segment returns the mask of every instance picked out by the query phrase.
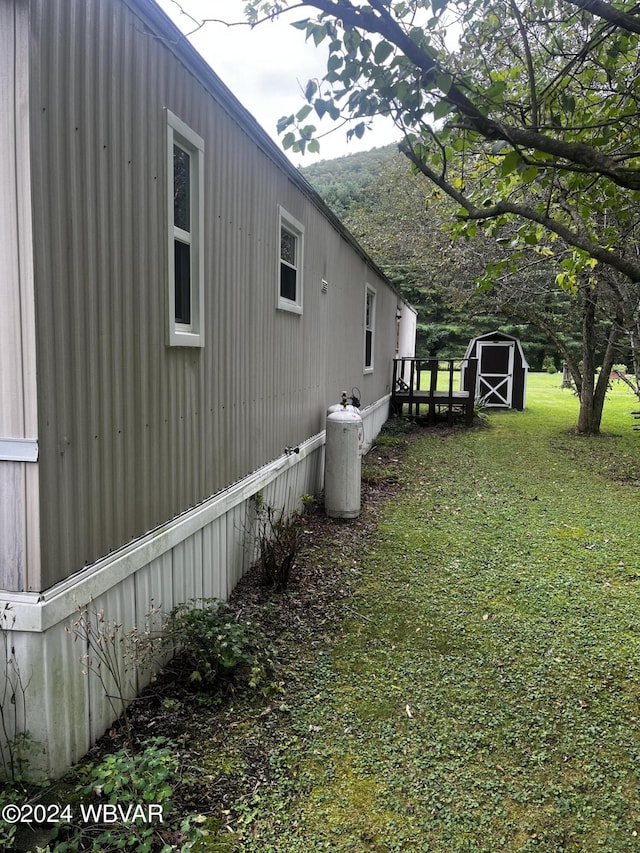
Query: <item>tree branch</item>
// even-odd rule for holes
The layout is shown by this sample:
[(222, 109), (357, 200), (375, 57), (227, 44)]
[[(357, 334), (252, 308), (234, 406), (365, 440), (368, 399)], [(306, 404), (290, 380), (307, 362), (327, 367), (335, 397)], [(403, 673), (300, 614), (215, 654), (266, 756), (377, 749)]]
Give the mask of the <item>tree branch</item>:
[[(601, 174), (619, 186), (634, 190), (640, 190), (640, 168), (622, 166), (619, 160), (586, 144), (578, 142), (567, 142), (562, 139), (544, 134), (532, 128), (522, 128), (485, 116), (456, 83), (452, 82), (447, 92), (443, 92), (443, 98), (456, 108), (467, 119), (470, 128), (488, 140), (503, 140), (514, 146), (537, 150)], [(313, 7), (325, 14), (336, 18), (349, 28), (356, 28), (380, 35), (401, 50), (405, 55), (425, 76), (425, 80), (433, 81), (439, 75), (450, 77), (446, 69), (415, 42), (402, 28), (392, 15), (377, 2), (371, 4), (368, 9), (358, 9), (348, 0), (302, 0), (302, 5)]]
[(584, 251), (600, 262), (617, 270), (633, 281), (640, 281), (640, 263), (630, 261), (617, 253), (599, 246), (583, 234), (579, 234), (564, 224), (533, 208), (503, 200), (494, 205), (479, 208), (465, 196), (429, 167), (415, 152), (409, 144), (402, 143), (400, 149), (416, 168), (467, 211), (466, 219), (479, 221), (493, 219), (505, 214), (511, 214), (539, 224), (560, 237), (568, 244)]
[(640, 19), (634, 16), (619, 10), (602, 0), (565, 0), (577, 7), (589, 12), (595, 16), (603, 19), (614, 25), (630, 32), (640, 34)]
[(539, 130), (539, 113), (537, 96), (536, 91), (536, 82), (532, 55), (527, 34), (520, 11), (517, 6), (515, 0), (510, 0), (510, 7), (517, 23), (523, 43), (525, 53), (529, 83), (531, 115), (531, 122), (533, 129)]

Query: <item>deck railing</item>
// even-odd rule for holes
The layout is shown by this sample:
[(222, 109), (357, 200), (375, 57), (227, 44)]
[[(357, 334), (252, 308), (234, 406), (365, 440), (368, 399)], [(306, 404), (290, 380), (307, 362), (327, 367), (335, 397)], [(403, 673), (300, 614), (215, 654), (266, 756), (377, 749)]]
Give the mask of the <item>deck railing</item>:
[[(446, 409), (448, 423), (453, 424), (455, 410), (463, 413), (467, 424), (471, 424), (473, 420), (474, 401), (478, 363), (474, 358), (465, 359), (405, 358), (394, 359), (393, 367), (392, 404), (396, 413), (420, 417), (420, 406), (427, 407), (429, 423), (435, 423), (436, 415)], [(464, 379), (458, 382), (454, 381), (458, 372)], [(455, 385), (461, 386), (456, 390)]]

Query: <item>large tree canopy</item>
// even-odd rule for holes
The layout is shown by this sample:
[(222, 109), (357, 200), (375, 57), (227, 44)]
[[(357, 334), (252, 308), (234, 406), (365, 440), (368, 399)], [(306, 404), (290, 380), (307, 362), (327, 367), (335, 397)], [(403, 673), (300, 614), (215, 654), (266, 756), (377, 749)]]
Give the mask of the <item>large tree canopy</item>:
[[(367, 3), (350, 0), (303, 0), (294, 6), (317, 14), (296, 23), (315, 44), (328, 43), (328, 69), (322, 81), (310, 81), (306, 88), (307, 106), (280, 121), (285, 145), (301, 149), (316, 142), (309, 115), (346, 117), (355, 122), (351, 132), (362, 136), (371, 117), (380, 113), (391, 115), (406, 138), (402, 148), (417, 168), (459, 204), (459, 218), (470, 235), (480, 222), (504, 222), (515, 215), (530, 223), (520, 236), (532, 245), (546, 229), (575, 249), (566, 281), (589, 262), (610, 265), (632, 281), (640, 281), (640, 261), (634, 244), (640, 186), (638, 38), (640, 19), (634, 11), (593, 0), (430, 0), (373, 0)], [(286, 8), (284, 0), (255, 0), (247, 6), (252, 23)], [(447, 33), (460, 33), (455, 49), (447, 48)]]
[[(301, 11), (301, 20), (293, 24), (317, 45), (329, 45), (326, 75), (306, 85), (306, 105), (280, 122), (285, 147), (318, 149), (313, 116), (349, 120), (352, 134), (363, 135), (371, 118), (379, 113), (391, 116), (404, 136), (401, 148), (416, 168), (456, 203), (456, 234), (470, 238), (482, 233), (510, 242), (510, 262), (515, 269), (526, 251), (553, 259), (558, 283), (573, 293), (606, 292), (613, 299), (612, 340), (628, 334), (640, 341), (640, 207), (640, 141), (639, 8), (624, 0), (615, 5), (599, 0), (291, 0), (249, 0), (246, 11), (251, 24), (291, 7)], [(581, 419), (583, 431), (598, 431), (600, 413), (596, 410)], [(487, 265), (486, 285), (505, 272), (505, 261)], [(591, 383), (586, 381), (583, 403), (590, 406)], [(593, 300), (585, 299), (587, 323)]]

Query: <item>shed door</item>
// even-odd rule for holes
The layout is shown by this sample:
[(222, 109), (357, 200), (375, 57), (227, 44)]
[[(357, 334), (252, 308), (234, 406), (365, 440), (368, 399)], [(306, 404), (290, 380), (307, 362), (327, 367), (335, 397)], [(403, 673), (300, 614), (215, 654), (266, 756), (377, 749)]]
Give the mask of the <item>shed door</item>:
[(512, 403), (514, 354), (515, 346), (514, 342), (487, 342), (478, 342), (478, 377), (477, 396), (484, 400), (485, 406), (506, 407), (511, 407)]

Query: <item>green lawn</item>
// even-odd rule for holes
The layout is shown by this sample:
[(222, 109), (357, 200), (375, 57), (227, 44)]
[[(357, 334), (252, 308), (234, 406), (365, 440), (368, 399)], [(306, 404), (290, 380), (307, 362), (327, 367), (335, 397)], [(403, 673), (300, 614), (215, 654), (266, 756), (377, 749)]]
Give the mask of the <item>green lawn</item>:
[(640, 435), (629, 412), (640, 406), (623, 384), (616, 385), (608, 399), (601, 438), (574, 436), (578, 405), (573, 393), (559, 390), (560, 375), (530, 375), (527, 411), (490, 414), (488, 429), (426, 435), (411, 445), (402, 463), (401, 486), (383, 511), (376, 532), (354, 568), (360, 577), (348, 620), (336, 642), (310, 664), (308, 692), (297, 698), (279, 745), (271, 757), (272, 785), (259, 787), (233, 810), (242, 851), (333, 851), (554, 851), (637, 851), (640, 847), (640, 556), (637, 545), (640, 490)]

